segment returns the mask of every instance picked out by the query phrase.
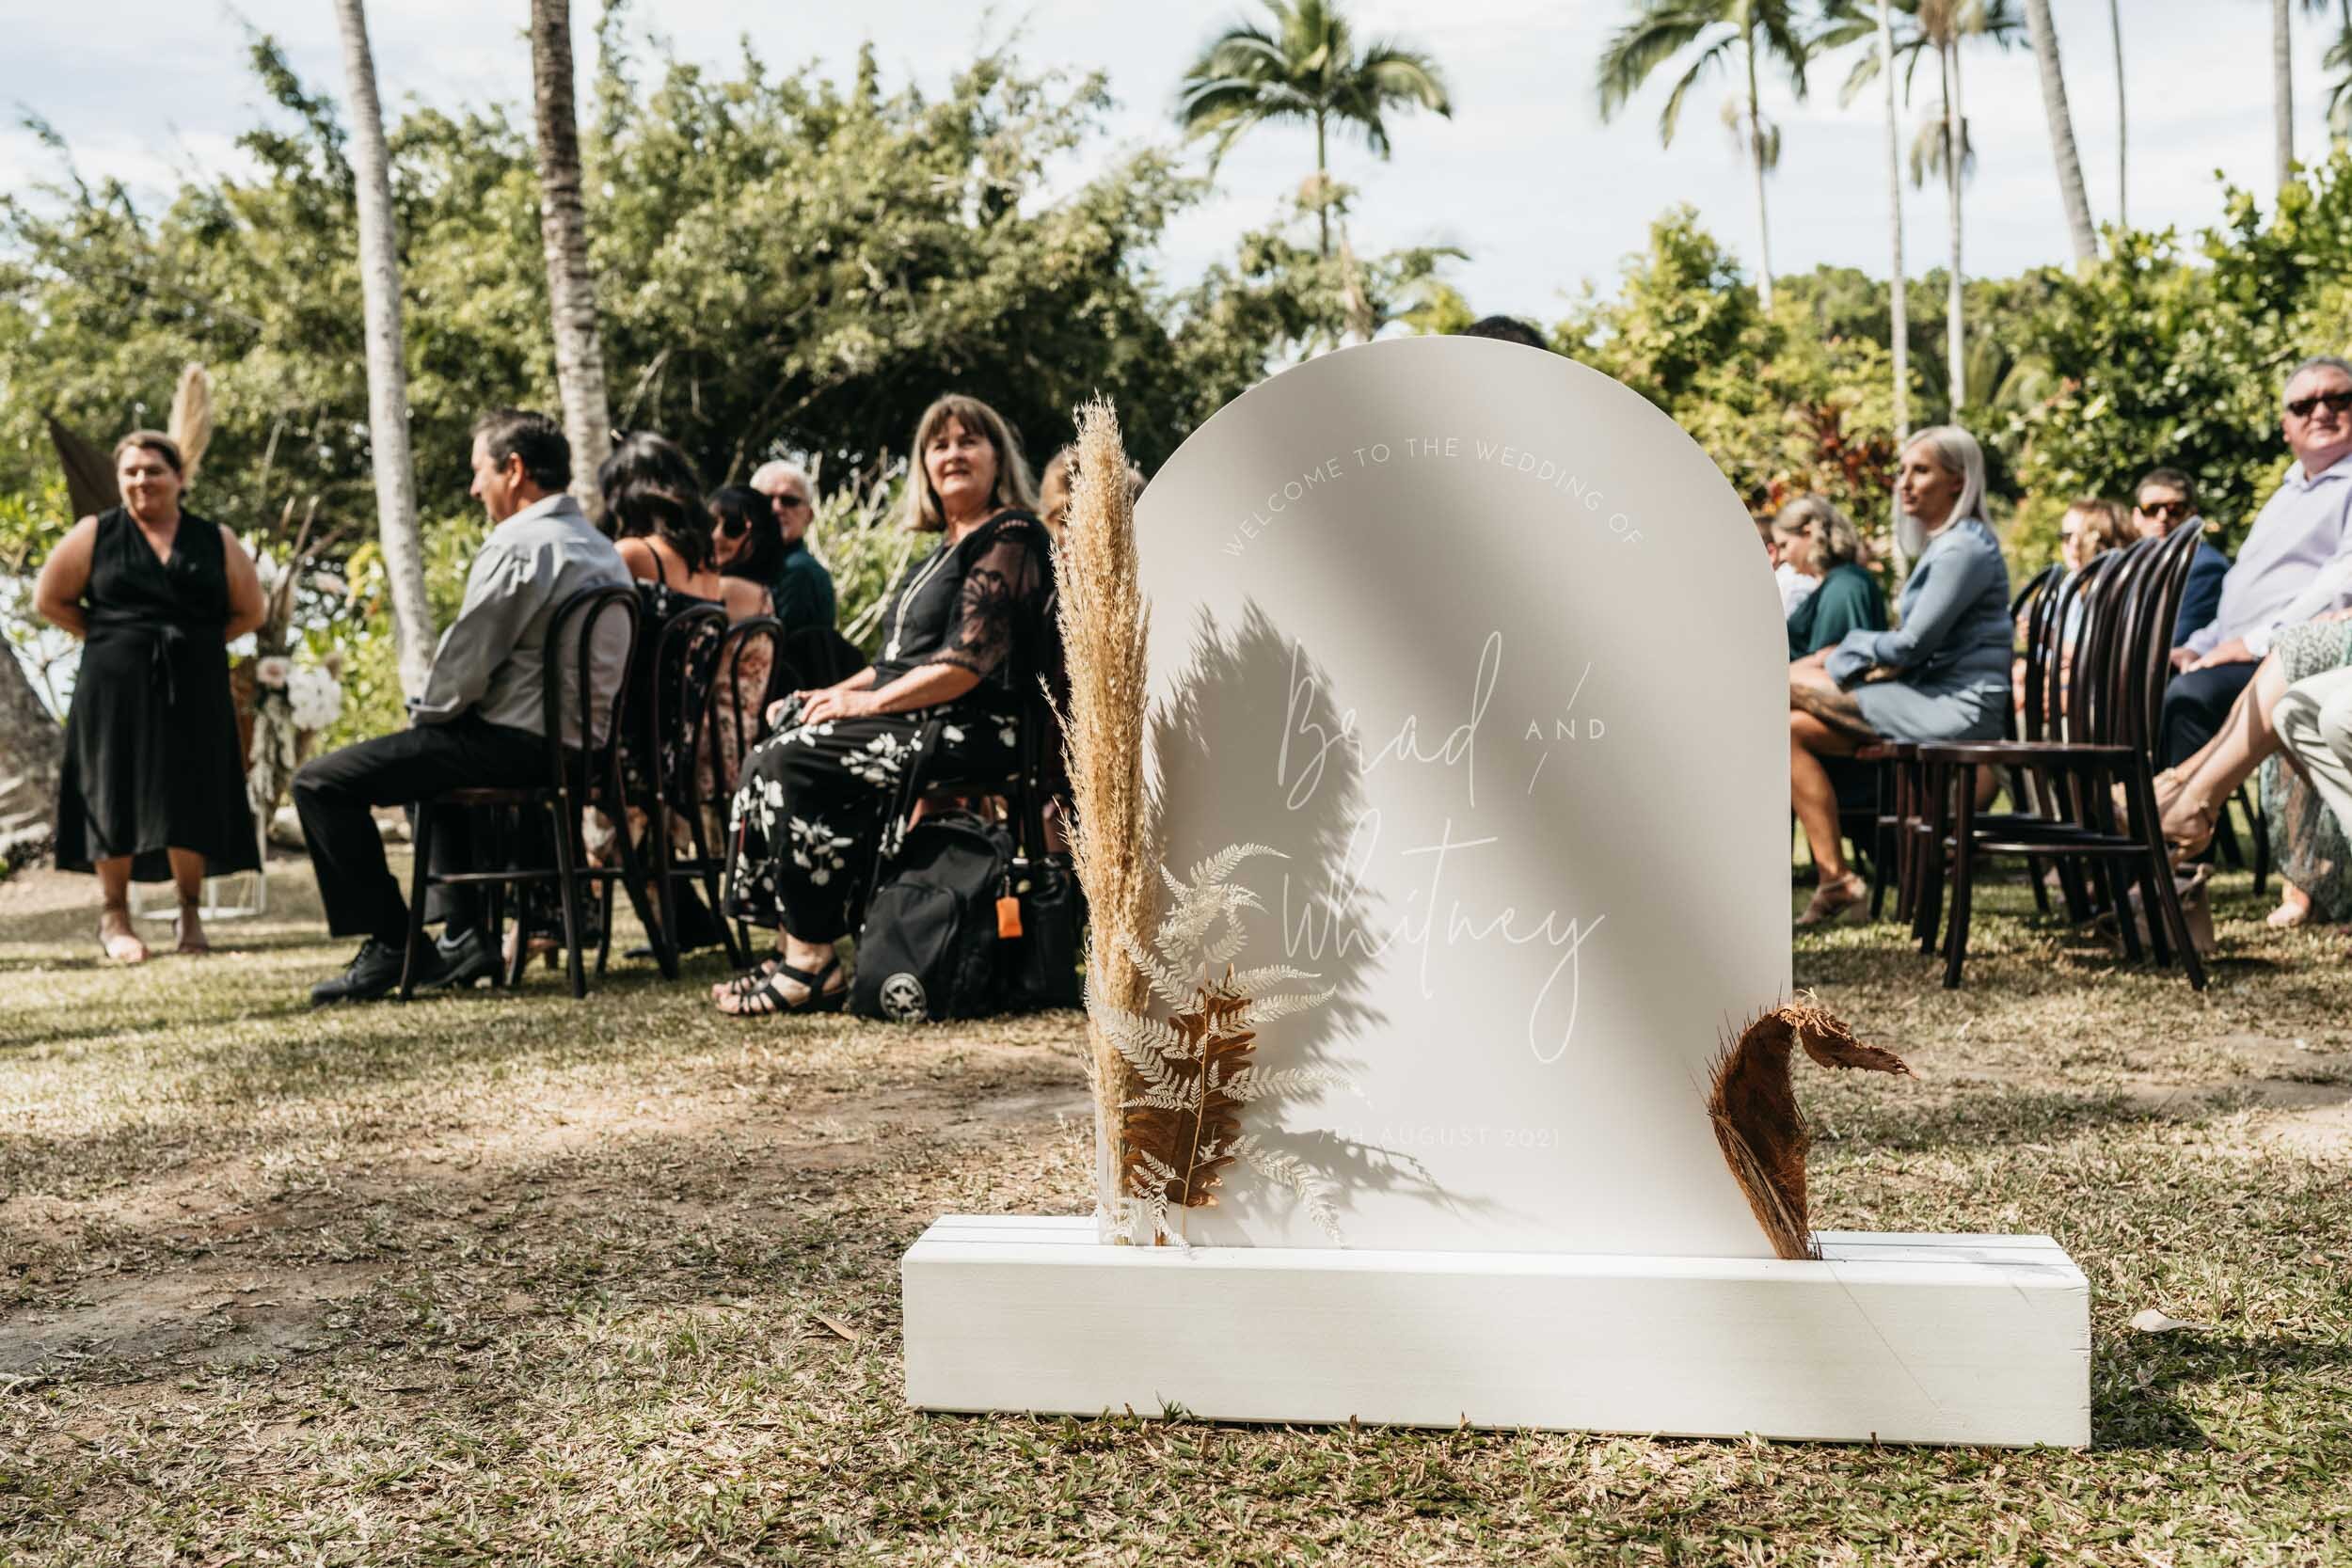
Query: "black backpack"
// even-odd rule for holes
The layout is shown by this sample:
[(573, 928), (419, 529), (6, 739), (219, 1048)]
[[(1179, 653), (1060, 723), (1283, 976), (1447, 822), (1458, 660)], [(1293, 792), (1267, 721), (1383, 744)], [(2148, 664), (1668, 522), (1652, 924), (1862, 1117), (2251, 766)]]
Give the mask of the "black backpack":
[(926, 817), (910, 830), (869, 900), (858, 937), (850, 1007), (859, 1016), (909, 1023), (985, 1015), (997, 1009), (999, 954), (997, 898), (1007, 891), (1014, 847), (1010, 833), (969, 812), (948, 812)]

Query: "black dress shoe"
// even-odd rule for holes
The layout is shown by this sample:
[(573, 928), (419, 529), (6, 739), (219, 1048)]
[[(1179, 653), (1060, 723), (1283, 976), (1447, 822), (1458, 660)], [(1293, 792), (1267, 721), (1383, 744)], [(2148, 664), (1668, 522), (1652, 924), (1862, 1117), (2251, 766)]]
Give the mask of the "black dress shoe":
[(379, 998), (397, 989), (401, 976), (404, 958), (402, 948), (370, 937), (342, 974), (314, 985), (310, 995), (313, 1006), (343, 1002), (368, 1001)]
[(476, 980), (494, 974), (501, 966), (501, 957), (482, 929), (467, 929), (453, 945), (431, 944), (420, 955), (424, 972), (413, 987), (417, 991), (435, 991), (451, 989), (469, 989)]

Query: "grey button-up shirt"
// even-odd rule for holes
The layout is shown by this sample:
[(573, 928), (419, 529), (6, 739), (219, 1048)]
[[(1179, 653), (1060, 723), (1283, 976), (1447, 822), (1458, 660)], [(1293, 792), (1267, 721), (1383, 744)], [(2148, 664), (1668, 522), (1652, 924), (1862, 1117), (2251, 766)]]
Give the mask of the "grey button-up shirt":
[[(460, 611), (440, 641), (424, 693), (408, 703), (415, 723), (447, 722), (470, 710), (490, 722), (543, 735), (543, 674), (548, 627), (558, 607), (583, 589), (630, 585), (632, 578), (612, 542), (599, 532), (567, 493), (542, 499), (496, 526), (471, 565)], [(626, 676), (628, 651), (624, 621), (614, 613), (601, 618), (589, 672), (598, 715), (605, 714)], [(567, 699), (561, 718), (566, 745), (579, 745), (577, 705)]]
[(2315, 476), (2308, 476), (2299, 461), (2258, 514), (2223, 584), (2215, 619), (2189, 636), (2185, 645), (2201, 657), (2227, 640), (2240, 639), (2256, 658), (2265, 655), (2277, 630), (2302, 623), (2352, 599), (2352, 456), (2346, 456)]

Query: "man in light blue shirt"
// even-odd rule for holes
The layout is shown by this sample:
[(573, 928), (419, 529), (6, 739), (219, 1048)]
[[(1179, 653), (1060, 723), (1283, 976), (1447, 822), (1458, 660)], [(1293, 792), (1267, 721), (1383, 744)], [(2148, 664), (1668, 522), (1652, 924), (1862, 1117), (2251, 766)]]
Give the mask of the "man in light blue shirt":
[(2158, 762), (2172, 767), (2194, 753), (2217, 731), (2280, 630), (2352, 601), (2352, 362), (2325, 356), (2297, 365), (2285, 385), (2281, 426), (2296, 462), (2259, 514), (2225, 578), (2215, 617), (2171, 653), (2176, 675), (2166, 690), (2158, 736)]
[[(568, 444), (559, 426), (545, 414), (501, 409), (475, 425), (472, 489), (495, 526), (472, 564), (461, 610), (441, 639), (423, 693), (410, 700), (411, 727), (316, 757), (296, 772), (292, 787), (332, 934), (366, 939), (349, 967), (311, 989), (312, 1005), (379, 998), (399, 984), (407, 933), (407, 908), (387, 863), (371, 808), (412, 803), (460, 787), (516, 787), (547, 781), (543, 678), (550, 622), (564, 602), (584, 590), (628, 586), (632, 580), (616, 549), (564, 491), (571, 474)], [(424, 957), (423, 990), (469, 983), (498, 963), (470, 884), (439, 887), (427, 918), (444, 920), (444, 935)], [(588, 675), (596, 713), (605, 713), (627, 675), (629, 634), (620, 617), (607, 615), (596, 626)], [(461, 817), (436, 828), (432, 854), (437, 871), (468, 870), (470, 831)], [(580, 745), (577, 713), (569, 703), (559, 718), (564, 746)], [(578, 656), (576, 642), (553, 653), (568, 662)]]

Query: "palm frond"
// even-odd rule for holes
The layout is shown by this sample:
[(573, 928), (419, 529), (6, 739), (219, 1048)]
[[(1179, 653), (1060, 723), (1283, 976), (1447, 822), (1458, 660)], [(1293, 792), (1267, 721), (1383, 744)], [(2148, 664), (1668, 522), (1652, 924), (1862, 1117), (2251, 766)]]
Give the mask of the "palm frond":
[(1714, 18), (1679, 5), (1644, 15), (1617, 31), (1603, 50), (1597, 66), (1596, 87), (1600, 117), (1605, 121), (1613, 118), (1639, 91), (1652, 74), (1715, 25)]
[(1661, 146), (1671, 146), (1685, 98), (1708, 71), (1724, 64), (1728, 58), (1733, 39), (1726, 38), (1699, 55), (1670, 93), (1660, 119)]

